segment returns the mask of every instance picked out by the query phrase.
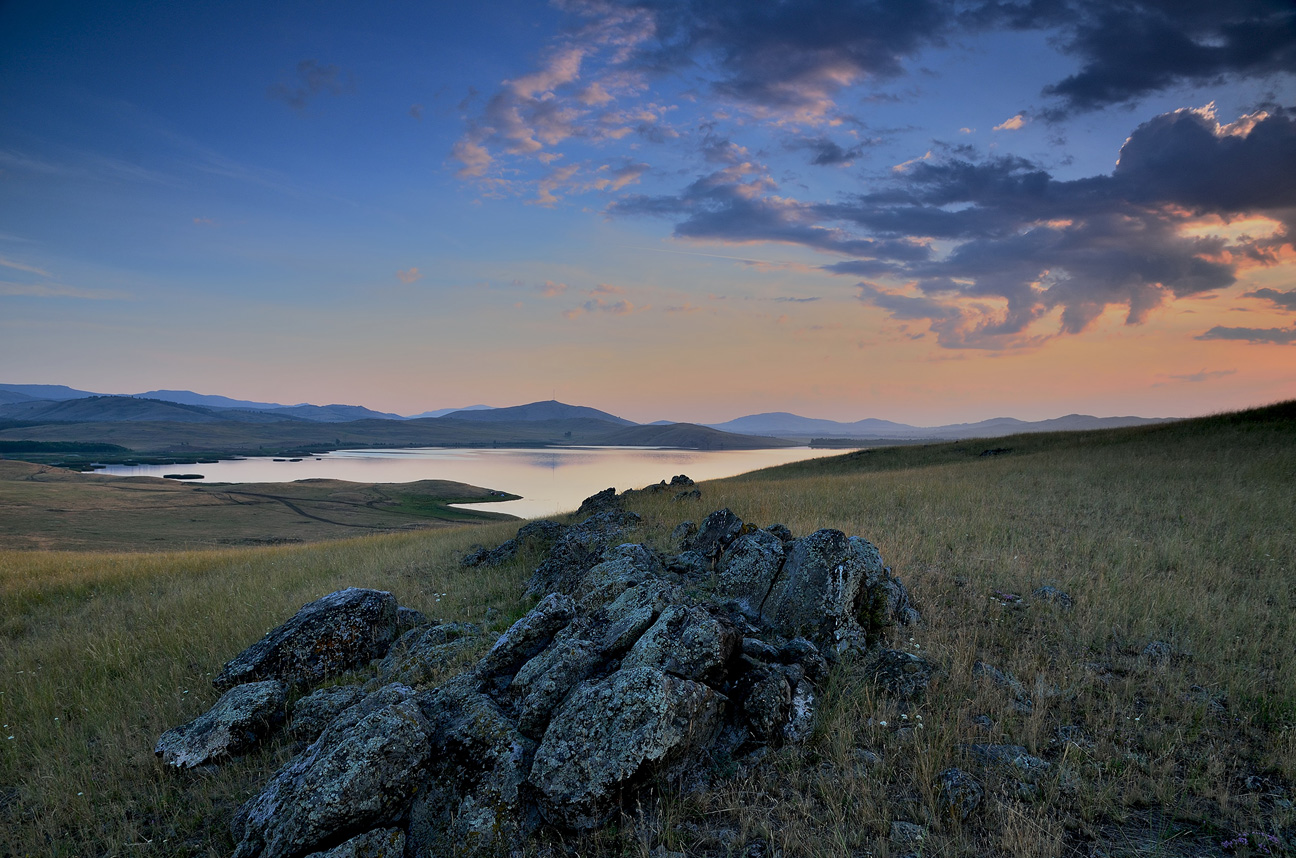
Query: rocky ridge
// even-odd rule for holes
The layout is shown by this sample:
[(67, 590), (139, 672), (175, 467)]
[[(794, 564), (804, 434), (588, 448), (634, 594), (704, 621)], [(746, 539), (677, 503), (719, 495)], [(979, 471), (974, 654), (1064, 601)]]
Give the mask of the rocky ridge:
[[(233, 819), (237, 858), (301, 858), (320, 854), (422, 857), (509, 852), (544, 825), (567, 831), (591, 830), (612, 820), (643, 786), (667, 777), (705, 786), (725, 767), (767, 747), (805, 740), (812, 728), (819, 685), (836, 659), (866, 655), (878, 665), (879, 684), (902, 696), (920, 694), (935, 668), (918, 657), (883, 648), (888, 628), (920, 620), (906, 592), (868, 540), (827, 529), (796, 538), (783, 526), (755, 527), (725, 509), (675, 529), (678, 552), (666, 555), (632, 540), (641, 522), (612, 491), (588, 499), (579, 523), (531, 522), (509, 543), (465, 557), (468, 564), (505, 562), (525, 544), (546, 550), (526, 586), (539, 603), (503, 633), (476, 664), (438, 687), (424, 684), (433, 668), (480, 644), (484, 633), (472, 624), (435, 622), (397, 606), (390, 593), (352, 588), (320, 598), (229, 663), (216, 682), (228, 690), (211, 712), (162, 736), (156, 753), (177, 767), (211, 764), (249, 749), (283, 720), (285, 691), (309, 689), (367, 663), (374, 677), (364, 685), (330, 686), (307, 693), (292, 706), (287, 729), (306, 745)], [(680, 492), (693, 484), (679, 477), (648, 490)]]

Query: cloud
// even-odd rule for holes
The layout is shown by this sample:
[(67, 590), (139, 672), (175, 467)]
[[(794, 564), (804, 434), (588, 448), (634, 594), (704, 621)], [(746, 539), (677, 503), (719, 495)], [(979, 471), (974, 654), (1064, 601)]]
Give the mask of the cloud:
[(821, 297), (817, 296), (813, 297), (801, 297), (781, 296), (774, 299), (776, 302), (795, 303), (808, 303), (820, 301)]
[(217, 225), (214, 219), (203, 217), (195, 217), (191, 220), (195, 225), (202, 226), (215, 226)]
[(1051, 118), (1128, 102), (1181, 85), (1213, 83), (1223, 78), (1262, 79), (1296, 72), (1296, 10), (1288, 0), (1250, 0), (1240, 3), (1166, 3), (1155, 0), (1136, 0), (1118, 5), (1083, 3), (1033, 3), (1026, 6), (986, 3), (982, 12), (996, 7), (999, 11), (982, 17), (984, 22), (1005, 23), (1016, 29), (1043, 29), (1056, 31), (1064, 51), (1080, 60), (1081, 70), (1045, 88), (1044, 94), (1058, 98), (1062, 104), (1051, 112)]
[(322, 65), (312, 58), (298, 62), (295, 74), (289, 82), (279, 82), (270, 86), (266, 92), (270, 98), (283, 102), (296, 110), (303, 110), (313, 98), (323, 93), (337, 96), (348, 90), (351, 85), (349, 81), (341, 79), (341, 70), (335, 64)]
[(423, 276), (417, 267), (412, 267), (407, 270), (398, 270), (396, 273), (397, 278), (403, 283), (408, 284), (414, 283)]
[(130, 300), (132, 296), (126, 293), (107, 290), (84, 289), (56, 284), (34, 283), (20, 283), (9, 281), (0, 281), (0, 295), (13, 297), (68, 298), (94, 300)]
[(601, 294), (608, 295), (625, 293), (625, 289), (609, 284), (599, 283), (591, 292), (591, 294)]
[(1296, 343), (1296, 324), (1287, 329), (1279, 328), (1260, 329), (1256, 328), (1216, 326), (1197, 336), (1196, 340), (1233, 340), (1244, 341), (1259, 344), (1291, 344)]
[(595, 297), (580, 305), (563, 312), (563, 316), (570, 319), (578, 317), (585, 314), (600, 313), (612, 315), (626, 315), (651, 309), (650, 306), (637, 306), (627, 300), (607, 301), (600, 297)]
[(838, 166), (842, 167), (851, 166), (856, 158), (860, 157), (870, 143), (860, 142), (848, 148), (844, 148), (833, 140), (823, 136), (798, 139), (788, 145), (790, 149), (809, 150), (812, 154), (810, 164), (817, 166)]
[(4, 257), (0, 257), (0, 266), (16, 270), (34, 274), (44, 277), (53, 277), (48, 271), (38, 267), (9, 259)]
[[(1204, 369), (1196, 373), (1176, 375), (1172, 374), (1165, 377), (1170, 381), (1197, 383), (1228, 377), (1237, 374), (1237, 369), (1209, 371)], [(1164, 384), (1164, 382), (1158, 384)]]
[(542, 285), (536, 287), (544, 298), (551, 298), (562, 294), (569, 288), (567, 284), (550, 280), (546, 280)]
[[(1242, 266), (1272, 264), (1281, 248), (1291, 247), (1296, 210), (1296, 122), (1283, 108), (1223, 126), (1207, 108), (1164, 114), (1140, 125), (1129, 137), (1112, 174), (1060, 181), (1034, 162), (1009, 155), (978, 159), (967, 147), (936, 149), (865, 193), (822, 204), (785, 197), (760, 165), (738, 165), (706, 175), (675, 195), (626, 197), (609, 207), (610, 214), (672, 217), (675, 237), (738, 243), (776, 241), (849, 257), (823, 266), (826, 270), (870, 279), (860, 297), (900, 318), (927, 318), (943, 346), (1003, 348), (1040, 342), (1033, 325), (1057, 311), (1060, 335), (1083, 332), (1111, 307), (1123, 307), (1127, 324), (1141, 324), (1159, 307), (1184, 296), (1206, 294), (1234, 285)], [(1224, 220), (1257, 213), (1284, 225), (1263, 238), (1213, 234), (1201, 227), (1203, 215)], [(912, 283), (905, 293), (876, 285), (875, 277)]]
[(409, 106), (408, 113), (413, 119), (421, 121), (425, 108), (423, 104), (416, 103)]
[(1018, 130), (1025, 126), (1025, 121), (1023, 112), (1018, 114), (993, 127), (993, 131), (1010, 130)]
[(1296, 311), (1296, 289), (1285, 291), (1280, 291), (1269, 288), (1262, 288), (1254, 291), (1243, 293), (1243, 297), (1254, 298), (1270, 301), (1274, 306), (1285, 310)]

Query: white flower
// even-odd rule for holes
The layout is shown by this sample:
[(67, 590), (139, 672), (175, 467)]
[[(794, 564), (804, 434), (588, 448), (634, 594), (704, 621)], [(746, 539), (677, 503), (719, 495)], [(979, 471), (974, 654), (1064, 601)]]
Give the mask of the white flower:
[(885, 727), (887, 726), (887, 721), (883, 720), (879, 722), (880, 726)]

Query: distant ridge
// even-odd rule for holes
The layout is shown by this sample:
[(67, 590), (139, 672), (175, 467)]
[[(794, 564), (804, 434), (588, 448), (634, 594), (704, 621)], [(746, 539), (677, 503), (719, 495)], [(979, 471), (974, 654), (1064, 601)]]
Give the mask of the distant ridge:
[(491, 410), (493, 406), (479, 404), (460, 408), (446, 408), (427, 411), (414, 415), (410, 415), (405, 419), (429, 419), (442, 417), (458, 411), (470, 411)]
[(1002, 417), (971, 423), (962, 423), (931, 427), (920, 427), (872, 418), (850, 423), (804, 417), (786, 412), (774, 412), (743, 417), (723, 423), (709, 424), (712, 428), (743, 434), (804, 438), (853, 438), (886, 440), (918, 439), (951, 440), (978, 437), (993, 437), (1027, 432), (1069, 431), (1133, 426), (1164, 422), (1175, 418), (1109, 417), (1105, 418), (1076, 414), (1040, 421), (1024, 421), (1014, 418)]
[(8, 391), (23, 394), (33, 399), (61, 401), (96, 396), (107, 395), (79, 390), (62, 385), (12, 384), (0, 384), (0, 391)]
[(438, 419), (449, 419), (480, 422), (540, 421), (574, 419), (591, 419), (600, 420), (623, 426), (635, 426), (633, 422), (590, 407), (570, 405), (553, 400), (502, 408), (494, 408), (487, 410), (464, 410), (452, 412)]
[(162, 400), (182, 404), (221, 408), (266, 409), (278, 409), (288, 407), (281, 404), (240, 400), (218, 395), (199, 394), (188, 390), (155, 390), (131, 395), (136, 398)]

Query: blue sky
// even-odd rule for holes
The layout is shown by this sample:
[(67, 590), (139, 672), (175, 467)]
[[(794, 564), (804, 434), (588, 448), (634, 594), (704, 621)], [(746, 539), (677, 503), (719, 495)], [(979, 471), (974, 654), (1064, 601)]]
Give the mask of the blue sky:
[(1085, 413), (1193, 414), (1296, 396), (1296, 295), (1291, 237), (1296, 217), (1296, 14), (1287, 3), (736, 2), (569, 0), (470, 4), (7, 4), (0, 7), (0, 373), (10, 383), (58, 383), (119, 393), (176, 387), (257, 400), (355, 403), (402, 413), (481, 402), (502, 405), (555, 397), (640, 419), (721, 420), (760, 411), (928, 422)]

